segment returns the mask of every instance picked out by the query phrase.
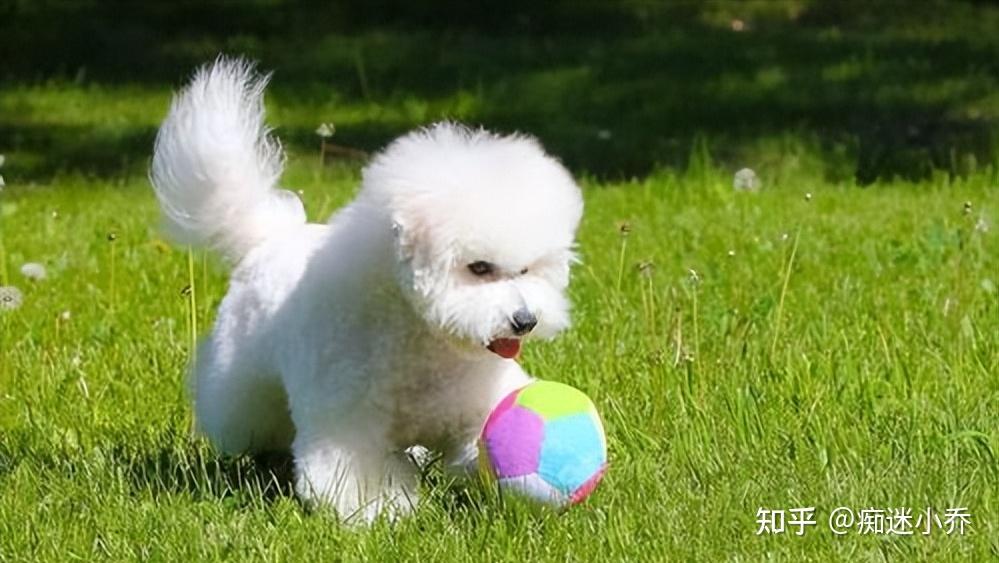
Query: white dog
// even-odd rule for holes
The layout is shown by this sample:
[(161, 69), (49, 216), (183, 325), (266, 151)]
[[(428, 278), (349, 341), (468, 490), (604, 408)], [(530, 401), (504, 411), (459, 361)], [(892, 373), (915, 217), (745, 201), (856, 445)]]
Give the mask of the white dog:
[(416, 502), (416, 471), (403, 452), (414, 444), (441, 451), (453, 467), (468, 467), (475, 459), (474, 441), (489, 410), (506, 394), (531, 380), (514, 359), (526, 337), (552, 337), (569, 324), (567, 287), (577, 225), (582, 213), (581, 193), (569, 173), (529, 136), (501, 136), (445, 122), (408, 134), (393, 142), (366, 167), (358, 197), (323, 224), (307, 223), (301, 202), (293, 193), (276, 188), (283, 164), (282, 150), (263, 123), (263, 90), (268, 78), (256, 76), (248, 63), (223, 58), (197, 72), (191, 83), (176, 96), (157, 137), (151, 177), (169, 227), (181, 242), (214, 247), (236, 265), (213, 330), (198, 352), (193, 378), (195, 412), (199, 427), (224, 453), (291, 449), (295, 458), (295, 491), (308, 504), (333, 508), (342, 518), (367, 522), (381, 514), (392, 517), (408, 512)]

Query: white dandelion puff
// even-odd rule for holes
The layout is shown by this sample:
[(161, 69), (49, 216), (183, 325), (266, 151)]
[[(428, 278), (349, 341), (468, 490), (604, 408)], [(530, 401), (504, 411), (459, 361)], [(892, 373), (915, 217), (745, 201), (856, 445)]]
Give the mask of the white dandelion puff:
[(71, 319), (72, 315), (70, 310), (65, 310), (61, 312), (59, 316), (59, 320), (63, 322), (67, 322)]
[(642, 277), (649, 278), (654, 274), (655, 266), (652, 261), (641, 261), (637, 266), (639, 272)]
[(332, 123), (321, 123), (315, 131), (317, 135), (324, 139), (331, 137), (335, 134), (335, 125)]
[(735, 173), (733, 179), (733, 188), (738, 191), (749, 191), (753, 192), (759, 190), (761, 184), (758, 176), (751, 168), (743, 168)]
[(13, 286), (0, 286), (0, 310), (13, 310), (19, 308), (23, 301), (23, 295), (19, 289)]
[(613, 135), (611, 131), (607, 129), (598, 130), (596, 135), (599, 140), (607, 141), (611, 139)]
[(23, 276), (34, 281), (38, 281), (46, 279), (47, 275), (46, 269), (41, 263), (29, 262), (21, 266), (20, 271)]
[(975, 231), (983, 233), (987, 233), (989, 230), (989, 225), (984, 217), (980, 217), (977, 221), (974, 227)]
[(806, 202), (811, 201), (813, 196), (811, 192), (806, 192), (804, 197)]

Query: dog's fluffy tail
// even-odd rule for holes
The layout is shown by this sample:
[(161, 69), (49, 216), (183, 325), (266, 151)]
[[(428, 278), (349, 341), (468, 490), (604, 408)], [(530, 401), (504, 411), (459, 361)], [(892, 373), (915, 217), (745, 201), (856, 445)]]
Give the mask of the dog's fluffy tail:
[(175, 96), (168, 115), (157, 134), (151, 172), (151, 180), (164, 214), (169, 232), (181, 243), (211, 247), (235, 262), (272, 233), (305, 223), (305, 214), (301, 202), (295, 194), (275, 187), (283, 167), (284, 157), (279, 143), (271, 137), (264, 121), (263, 92), (269, 77), (256, 74), (253, 65), (243, 60), (220, 57), (213, 63), (198, 70), (190, 84)]

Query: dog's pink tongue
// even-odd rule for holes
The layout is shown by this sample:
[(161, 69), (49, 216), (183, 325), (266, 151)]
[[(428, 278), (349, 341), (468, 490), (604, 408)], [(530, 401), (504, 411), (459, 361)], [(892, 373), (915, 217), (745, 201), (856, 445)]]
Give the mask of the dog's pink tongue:
[(504, 358), (509, 359), (515, 358), (520, 353), (521, 343), (519, 339), (500, 338), (490, 342), (487, 348), (491, 351)]

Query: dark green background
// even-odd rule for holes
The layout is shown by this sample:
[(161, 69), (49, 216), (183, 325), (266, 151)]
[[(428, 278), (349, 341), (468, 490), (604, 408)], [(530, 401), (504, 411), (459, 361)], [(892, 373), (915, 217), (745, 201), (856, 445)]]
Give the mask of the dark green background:
[[(53, 80), (89, 83), (179, 85), (192, 69), (220, 52), (248, 55), (276, 72), (272, 96), (289, 100), (365, 99), (388, 105), (407, 99), (427, 99), (465, 90), (479, 100), (471, 120), (491, 128), (532, 132), (576, 171), (612, 178), (644, 174), (658, 166), (684, 167), (694, 146), (703, 140), (716, 160), (733, 167), (756, 164), (774, 150), (796, 150), (819, 156), (829, 179), (867, 183), (879, 177), (925, 178), (935, 169), (960, 174), (995, 161), (998, 100), (994, 99), (999, 71), (999, 10), (986, 2), (910, 0), (905, 2), (775, 1), (720, 2), (568, 1), (511, 0), (500, 2), (374, 0), (365, 2), (322, 2), (305, 0), (191, 1), (6, 0), (0, 4), (0, 79), (4, 86)], [(60, 168), (100, 168), (100, 154), (148, 155), (154, 130), (147, 128), (105, 139), (91, 136), (80, 154), (62, 150)], [(0, 148), (43, 150), (86, 132), (34, 126), (0, 114)], [(371, 151), (417, 123), (372, 121), (338, 129), (338, 142)], [(281, 130), (282, 139), (293, 144), (315, 144), (312, 129)], [(745, 22), (741, 33), (731, 29), (735, 19)], [(761, 150), (762, 139), (774, 140)]]

